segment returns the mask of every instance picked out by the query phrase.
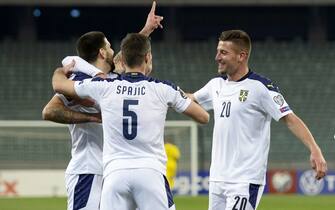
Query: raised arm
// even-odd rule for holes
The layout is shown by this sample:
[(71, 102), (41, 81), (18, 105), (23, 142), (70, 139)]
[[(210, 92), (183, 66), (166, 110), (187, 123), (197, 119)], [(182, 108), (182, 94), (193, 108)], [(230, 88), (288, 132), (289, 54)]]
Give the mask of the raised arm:
[(183, 113), (184, 114), (190, 117), (194, 120), (198, 122), (198, 123), (205, 124), (209, 122), (209, 115), (207, 111), (206, 111), (199, 105), (193, 101), (192, 101), (188, 107)]
[(293, 113), (291, 113), (281, 118), (281, 121), (283, 121), (292, 133), (300, 140), (301, 140), (310, 151), (311, 152), (310, 157), (310, 162), (312, 167), (316, 172), (316, 179), (319, 179), (318, 180), (322, 178), (326, 175), (327, 169), (327, 164), (324, 158), (321, 150), (315, 141), (314, 138), (308, 128), (300, 118)]
[(122, 55), (120, 50), (114, 57), (113, 60), (115, 67), (114, 72), (120, 74), (122, 74), (125, 70), (125, 68), (122, 62)]
[(156, 1), (153, 1), (151, 10), (150, 11), (147, 17), (147, 19), (145, 25), (141, 31), (139, 33), (144, 35), (146, 36), (150, 36), (150, 35), (157, 27), (163, 28), (163, 27), (160, 22), (164, 19), (163, 18), (162, 16), (155, 15), (156, 3)]
[(94, 122), (101, 123), (101, 118), (100, 113), (85, 113), (74, 111), (65, 106), (63, 102), (59, 97), (59, 96), (55, 95), (48, 103), (44, 108), (42, 112), (42, 116), (43, 120), (47, 120), (59, 123), (68, 124), (73, 124), (90, 122)]

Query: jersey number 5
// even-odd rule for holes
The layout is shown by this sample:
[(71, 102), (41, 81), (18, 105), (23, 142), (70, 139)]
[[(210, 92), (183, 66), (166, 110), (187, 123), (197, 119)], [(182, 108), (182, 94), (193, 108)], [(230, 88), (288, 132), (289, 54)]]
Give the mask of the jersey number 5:
[[(137, 135), (137, 116), (135, 112), (134, 111), (130, 111), (130, 106), (138, 105), (138, 100), (124, 100), (123, 103), (123, 136), (128, 140), (133, 140)], [(129, 123), (131, 128), (129, 133)]]

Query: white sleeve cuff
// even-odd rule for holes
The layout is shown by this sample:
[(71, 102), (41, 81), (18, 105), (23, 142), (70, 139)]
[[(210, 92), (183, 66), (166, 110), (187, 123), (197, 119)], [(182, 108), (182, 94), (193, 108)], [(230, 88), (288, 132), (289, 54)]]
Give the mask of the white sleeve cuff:
[(179, 105), (178, 108), (174, 109), (179, 113), (181, 113), (185, 111), (191, 103), (193, 101), (189, 98), (187, 98), (182, 105)]
[(62, 61), (63, 66), (66, 65), (70, 64), (72, 61), (73, 60), (75, 61), (75, 65), (73, 69), (73, 72), (80, 72), (88, 75), (92, 77), (96, 76), (98, 74), (103, 73), (101, 70), (94, 66), (78, 56), (66, 56)]

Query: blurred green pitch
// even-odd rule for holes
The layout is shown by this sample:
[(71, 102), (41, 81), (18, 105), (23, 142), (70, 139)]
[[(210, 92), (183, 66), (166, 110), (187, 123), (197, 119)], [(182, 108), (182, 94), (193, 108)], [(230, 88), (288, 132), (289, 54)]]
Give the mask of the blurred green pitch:
[[(335, 195), (327, 196), (308, 196), (286, 195), (265, 195), (262, 199), (259, 208), (256, 210), (335, 210)], [(66, 210), (66, 198), (0, 198), (0, 210)], [(206, 196), (192, 197), (176, 196), (175, 199), (177, 210), (207, 210), (208, 206), (208, 197)]]

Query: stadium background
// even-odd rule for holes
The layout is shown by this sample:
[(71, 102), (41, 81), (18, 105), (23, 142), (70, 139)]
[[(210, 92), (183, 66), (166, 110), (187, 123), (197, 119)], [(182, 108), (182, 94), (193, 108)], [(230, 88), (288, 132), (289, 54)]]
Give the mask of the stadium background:
[[(292, 109), (306, 122), (324, 153), (330, 172), (320, 191), (312, 184), (307, 185), (315, 192), (330, 194), (335, 193), (334, 136), (335, 132), (334, 107), (335, 72), (334, 68), (335, 60), (335, 0), (321, 0), (317, 1), (301, 0), (210, 0), (206, 1), (192, 0), (158, 0), (157, 14), (164, 16), (164, 29), (155, 31), (151, 37), (154, 60), (154, 69), (153, 76), (163, 79), (172, 80), (187, 92), (192, 92), (203, 86), (211, 78), (216, 75), (217, 68), (214, 58), (216, 50), (217, 39), (221, 31), (229, 29), (242, 29), (248, 32), (253, 42), (250, 64), (251, 69), (269, 77), (278, 84)], [(64, 56), (75, 54), (75, 40), (83, 33), (93, 30), (103, 31), (112, 43), (114, 49), (119, 51), (119, 41), (129, 32), (137, 32), (143, 26), (151, 1), (147, 0), (97, 0), (93, 1), (83, 0), (36, 1), (30, 0), (0, 0), (0, 102), (0, 120), (41, 120), (41, 110), (53, 94), (50, 83), (53, 70), (57, 67)], [(18, 128), (0, 128), (0, 197), (12, 196), (6, 194), (6, 180), (1, 172), (20, 169), (65, 169), (70, 153), (66, 130), (58, 129), (40, 131)], [(286, 183), (287, 173), (291, 178), (291, 189), (274, 189), (269, 184), (267, 191), (285, 191), (306, 194), (299, 186), (300, 178), (309, 168), (309, 154), (300, 141), (296, 140), (282, 123), (273, 122), (269, 160), (270, 177), (275, 174), (281, 178), (279, 182)], [(213, 120), (207, 125), (198, 127), (198, 164), (204, 181), (210, 164), (211, 139)], [(188, 120), (169, 111), (168, 120)], [(61, 140), (57, 140), (59, 132), (65, 133)], [(35, 137), (31, 139), (29, 132), (33, 132)]]

